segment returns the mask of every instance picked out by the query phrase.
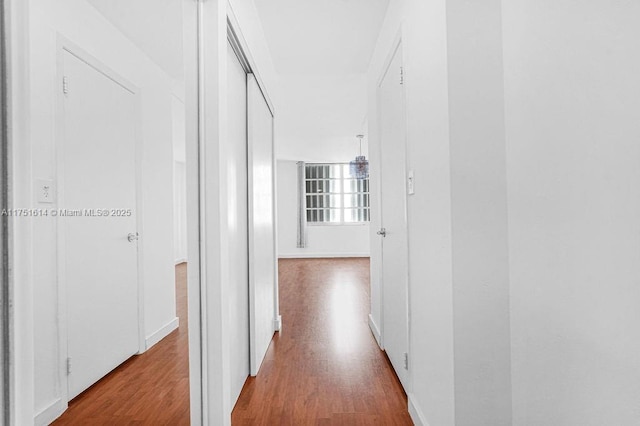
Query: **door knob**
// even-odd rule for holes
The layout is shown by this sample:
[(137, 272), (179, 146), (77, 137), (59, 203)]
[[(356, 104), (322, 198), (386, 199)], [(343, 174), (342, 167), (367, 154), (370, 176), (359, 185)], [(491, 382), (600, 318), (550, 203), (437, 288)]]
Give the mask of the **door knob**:
[(139, 239), (139, 235), (136, 231), (135, 233), (129, 233), (127, 236), (128, 241), (131, 242), (136, 241)]
[(377, 230), (377, 234), (382, 236), (385, 237), (386, 237), (386, 230), (385, 228), (381, 228), (378, 232)]

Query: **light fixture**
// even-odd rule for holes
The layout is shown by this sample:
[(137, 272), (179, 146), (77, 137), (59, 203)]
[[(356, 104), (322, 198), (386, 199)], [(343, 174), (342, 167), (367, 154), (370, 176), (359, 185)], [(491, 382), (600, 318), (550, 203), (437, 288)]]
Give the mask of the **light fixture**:
[(359, 140), (359, 154), (354, 160), (350, 162), (350, 175), (355, 178), (360, 179), (367, 179), (369, 176), (369, 163), (365, 156), (362, 153), (362, 141), (365, 136), (361, 134), (356, 136)]

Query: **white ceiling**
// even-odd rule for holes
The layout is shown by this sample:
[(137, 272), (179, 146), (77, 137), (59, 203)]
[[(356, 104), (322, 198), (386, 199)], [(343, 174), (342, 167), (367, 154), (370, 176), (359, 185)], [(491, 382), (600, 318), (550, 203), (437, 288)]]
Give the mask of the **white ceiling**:
[(99, 11), (116, 27), (174, 79), (182, 79), (183, 73), (182, 40), (182, 0), (86, 0)]
[(280, 74), (360, 74), (366, 72), (390, 0), (253, 0), (259, 13), (276, 70)]

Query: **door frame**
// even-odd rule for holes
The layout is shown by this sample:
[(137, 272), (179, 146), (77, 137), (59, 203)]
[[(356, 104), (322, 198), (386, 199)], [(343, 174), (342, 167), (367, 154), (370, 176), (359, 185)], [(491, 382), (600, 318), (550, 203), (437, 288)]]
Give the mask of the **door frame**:
[[(62, 88), (62, 83), (64, 75), (64, 56), (67, 52), (133, 94), (135, 106), (135, 147), (134, 145), (136, 232), (140, 233), (140, 238), (144, 238), (143, 221), (142, 184), (142, 156), (141, 117), (141, 101), (139, 88), (114, 71), (105, 64), (62, 35), (57, 33), (56, 72), (56, 81), (60, 83), (56, 88), (56, 96), (55, 121), (56, 125), (54, 155), (56, 159), (54, 172), (57, 188), (57, 197), (54, 205), (60, 207), (64, 200), (64, 143), (65, 139), (64, 118), (64, 94)], [(58, 366), (61, 398), (59, 402), (65, 411), (68, 406), (68, 377), (67, 373), (68, 343), (67, 292), (65, 263), (66, 259), (64, 227), (62, 221), (57, 221), (56, 226), (57, 268), (58, 314), (59, 332), (58, 337), (59, 353)], [(144, 322), (144, 278), (142, 265), (143, 255), (143, 245), (138, 242), (136, 260), (137, 273), (138, 347), (138, 354), (145, 352), (146, 348)]]
[(232, 29), (251, 69), (274, 115), (274, 107), (263, 79), (260, 67), (254, 59), (232, 6), (227, 0), (196, 2), (184, 0), (183, 4), (185, 36), (184, 43), (186, 91), (187, 129), (188, 233), (189, 330), (190, 359), (191, 422), (194, 426), (212, 424), (229, 425), (233, 406), (230, 400), (229, 351), (230, 343), (228, 306), (226, 299), (228, 292), (228, 257), (225, 249), (228, 237), (226, 212), (224, 208), (226, 193), (226, 165), (224, 147), (227, 132), (226, 117), (227, 90), (226, 86), (228, 29)]
[[(253, 158), (253, 146), (251, 138), (250, 119), (249, 87), (250, 81), (254, 80), (268, 108), (272, 118), (271, 135), (272, 167), (272, 185), (273, 189), (272, 198), (273, 233), (274, 267), (274, 316), (272, 323), (275, 332), (281, 329), (281, 317), (279, 313), (277, 262), (277, 218), (275, 208), (276, 201), (275, 194), (276, 181), (275, 172), (275, 134), (274, 130), (275, 114), (275, 108), (260, 73), (257, 69), (256, 61), (252, 58), (248, 44), (244, 37), (239, 22), (229, 1), (227, 11), (227, 38), (230, 44), (246, 74), (247, 104), (246, 116), (247, 120), (247, 164), (251, 165)], [(253, 249), (254, 233), (252, 213), (253, 209), (253, 168), (247, 167), (247, 211), (248, 239), (249, 315), (249, 353), (250, 365), (249, 370), (250, 376), (255, 376), (261, 365), (253, 366), (255, 349), (253, 344), (252, 331), (254, 327), (253, 321), (255, 316), (253, 303), (254, 299), (252, 291), (255, 287), (255, 279), (253, 258), (255, 254)]]
[[(12, 317), (10, 309), (12, 297), (10, 279), (10, 256), (9, 235), (11, 231), (9, 217), (4, 215), (0, 215), (0, 393), (0, 424), (9, 425), (12, 419), (10, 409), (12, 404), (13, 392), (11, 384), (11, 367), (10, 360), (11, 336), (11, 321)], [(0, 210), (9, 209), (10, 167), (8, 119), (9, 121), (8, 68), (7, 59), (9, 34), (8, 27), (9, 23), (6, 2), (0, 3)]]
[[(411, 306), (409, 302), (411, 298), (409, 242), (410, 227), (408, 211), (408, 194), (406, 189), (408, 168), (408, 138), (407, 92), (406, 65), (406, 55), (403, 42), (403, 28), (400, 27), (386, 57), (376, 85), (377, 121), (377, 131), (379, 136), (378, 153), (380, 171), (379, 192), (379, 206), (380, 226), (384, 228), (384, 221), (382, 205), (384, 196), (382, 188), (382, 180), (384, 176), (384, 170), (382, 152), (383, 145), (381, 128), (382, 124), (381, 99), (381, 87), (390, 69), (392, 62), (401, 47), (402, 49), (400, 53), (403, 72), (402, 76), (403, 80), (402, 88), (403, 98), (405, 138), (403, 142), (404, 148), (404, 158), (402, 171), (405, 188), (403, 195), (403, 211), (406, 228), (406, 243), (405, 252), (407, 260), (407, 267), (405, 273), (407, 297), (406, 302), (407, 316), (406, 320), (407, 326), (407, 352), (409, 361), (407, 371), (407, 394), (411, 391), (412, 385), (411, 364), (412, 360), (411, 351)], [(385, 288), (383, 272), (384, 246), (384, 240), (380, 237), (380, 262), (377, 268), (380, 285), (380, 325), (379, 329), (380, 337), (380, 346), (384, 351), (385, 345), (384, 309), (385, 303)]]

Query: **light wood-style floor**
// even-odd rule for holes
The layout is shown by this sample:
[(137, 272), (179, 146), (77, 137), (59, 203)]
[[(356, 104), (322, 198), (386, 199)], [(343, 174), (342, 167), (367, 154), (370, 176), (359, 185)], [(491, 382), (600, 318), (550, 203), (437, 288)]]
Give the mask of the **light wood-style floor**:
[(179, 328), (143, 354), (133, 357), (70, 402), (68, 409), (53, 425), (80, 425), (84, 426), (107, 425), (189, 425), (188, 337), (187, 326), (187, 294), (186, 263), (176, 265), (176, 280), (177, 314), (179, 318)]
[[(232, 425), (302, 426), (308, 425), (411, 425), (405, 394), (384, 353), (380, 351), (368, 328), (369, 296), (369, 259), (284, 259), (279, 261), (280, 275), (280, 309), (283, 320), (283, 330), (276, 334), (257, 377), (248, 379), (233, 412)], [(142, 355), (133, 357), (71, 402), (69, 408), (54, 425), (189, 425), (188, 347), (187, 336), (186, 263), (176, 267), (176, 282), (180, 328)]]
[(386, 356), (378, 347), (368, 327), (369, 299), (369, 259), (283, 259), (279, 260), (280, 310), (283, 321), (283, 329), (274, 339), (257, 377), (248, 379), (233, 412), (232, 419), (233, 425), (409, 425), (413, 424), (408, 414), (406, 397)]

